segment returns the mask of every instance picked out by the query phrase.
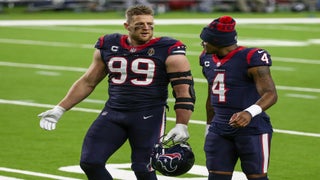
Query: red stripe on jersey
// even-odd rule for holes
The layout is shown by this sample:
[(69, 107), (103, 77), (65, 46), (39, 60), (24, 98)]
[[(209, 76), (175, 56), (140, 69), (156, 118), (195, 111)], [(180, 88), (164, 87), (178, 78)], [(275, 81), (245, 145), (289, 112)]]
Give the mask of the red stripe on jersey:
[(121, 38), (120, 42), (121, 46), (129, 50), (133, 48), (134, 48), (138, 51), (143, 49), (155, 43), (161, 39), (159, 38), (154, 38), (150, 40), (150, 41), (145, 44), (137, 46), (132, 46), (128, 44), (128, 35), (122, 35)]
[(104, 43), (104, 36), (103, 36), (99, 38), (99, 44), (100, 48), (102, 48)]
[(175, 44), (168, 49), (168, 54), (171, 54), (172, 49), (179, 46), (184, 46), (184, 45), (181, 41), (177, 41)]
[(239, 47), (229, 53), (224, 57), (222, 59), (218, 59), (220, 58), (215, 54), (213, 56), (213, 61), (216, 63), (220, 62), (221, 64), (221, 65), (225, 63), (229, 60), (238, 52), (244, 49), (246, 47), (240, 46)]
[(258, 49), (259, 48), (255, 48), (251, 50), (250, 50), (248, 54), (247, 55), (247, 63), (250, 64), (251, 58), (253, 55)]

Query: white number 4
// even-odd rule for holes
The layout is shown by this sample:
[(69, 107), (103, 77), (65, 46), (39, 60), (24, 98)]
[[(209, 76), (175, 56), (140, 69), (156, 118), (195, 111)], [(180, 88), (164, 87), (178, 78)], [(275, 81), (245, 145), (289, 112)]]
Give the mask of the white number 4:
[(268, 53), (263, 53), (262, 58), (261, 56), (261, 61), (263, 61), (267, 64), (269, 64), (269, 60), (267, 54)]
[(219, 102), (225, 102), (226, 100), (225, 94), (227, 90), (225, 86), (225, 74), (223, 73), (218, 73), (215, 77), (213, 81), (212, 92), (214, 95), (218, 95), (218, 98)]

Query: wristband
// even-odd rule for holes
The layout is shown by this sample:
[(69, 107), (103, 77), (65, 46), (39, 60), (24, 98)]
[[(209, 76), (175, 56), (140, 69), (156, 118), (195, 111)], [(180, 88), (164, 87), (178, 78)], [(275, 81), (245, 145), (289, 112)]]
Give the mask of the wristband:
[(262, 112), (262, 108), (258, 105), (254, 104), (244, 110), (245, 111), (246, 111), (251, 114), (252, 118), (261, 113)]

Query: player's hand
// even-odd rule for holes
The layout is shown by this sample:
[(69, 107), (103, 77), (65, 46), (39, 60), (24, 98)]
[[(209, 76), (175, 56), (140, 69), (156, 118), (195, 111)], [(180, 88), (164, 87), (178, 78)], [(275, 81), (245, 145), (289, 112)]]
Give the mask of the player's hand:
[(56, 124), (66, 110), (63, 107), (59, 106), (55, 106), (54, 108), (46, 111), (39, 114), (38, 117), (41, 117), (40, 123), (40, 127), (43, 129), (48, 130), (54, 130), (56, 128)]
[(229, 121), (229, 125), (235, 128), (241, 128), (245, 127), (249, 124), (251, 120), (251, 116), (248, 112), (244, 111), (241, 111), (243, 112), (239, 112), (234, 114), (233, 115), (230, 119)]
[(171, 139), (175, 142), (184, 142), (188, 140), (189, 139), (188, 126), (184, 124), (176, 124), (176, 126), (169, 131), (169, 133), (165, 136), (164, 140), (166, 141), (170, 139)]

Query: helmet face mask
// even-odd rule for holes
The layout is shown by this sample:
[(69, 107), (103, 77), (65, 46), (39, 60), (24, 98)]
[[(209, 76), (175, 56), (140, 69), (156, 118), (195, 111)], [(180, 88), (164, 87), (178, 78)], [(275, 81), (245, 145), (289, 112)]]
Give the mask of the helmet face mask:
[(169, 141), (159, 143), (155, 145), (152, 151), (151, 157), (150, 159), (152, 168), (156, 170), (162, 174), (166, 176), (178, 176), (186, 173), (191, 169), (194, 164), (195, 160), (194, 154), (190, 146), (187, 142), (175, 143), (171, 140), (167, 140)]

